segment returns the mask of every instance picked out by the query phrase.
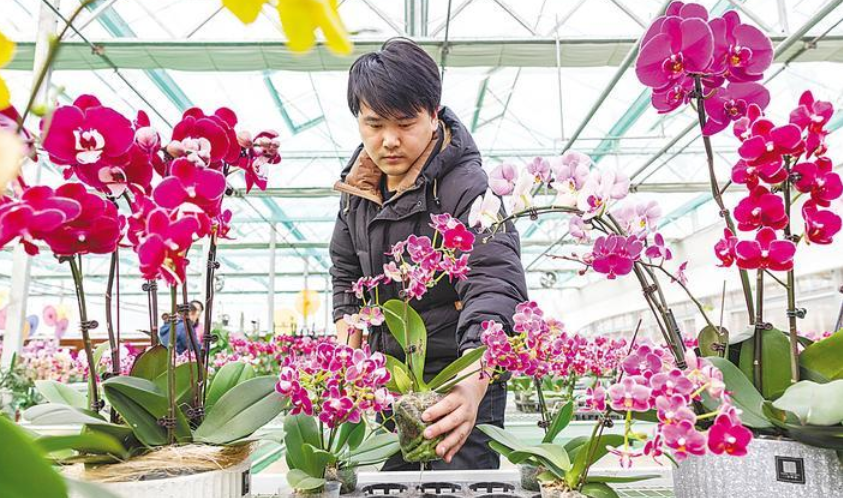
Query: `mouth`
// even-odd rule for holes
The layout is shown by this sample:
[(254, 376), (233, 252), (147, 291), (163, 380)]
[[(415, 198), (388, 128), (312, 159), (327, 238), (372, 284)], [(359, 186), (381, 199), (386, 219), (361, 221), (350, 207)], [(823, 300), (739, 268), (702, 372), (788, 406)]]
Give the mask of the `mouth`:
[(401, 162), (404, 158), (403, 156), (397, 155), (394, 155), (390, 156), (382, 156), (382, 160), (387, 162), (390, 163), (396, 163)]

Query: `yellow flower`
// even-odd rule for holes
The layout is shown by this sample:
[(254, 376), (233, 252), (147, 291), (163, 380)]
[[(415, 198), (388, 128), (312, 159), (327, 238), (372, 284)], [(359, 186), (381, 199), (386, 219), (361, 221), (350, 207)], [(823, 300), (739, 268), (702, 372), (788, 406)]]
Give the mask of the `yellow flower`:
[[(15, 43), (10, 40), (0, 31), (0, 68), (1, 68), (8, 64), (13, 58), (15, 51)], [(10, 106), (10, 95), (9, 90), (4, 80), (0, 76), (0, 109), (4, 109)]]
[[(338, 0), (278, 0), (277, 8), (283, 29), (288, 39), (288, 47), (292, 52), (305, 53), (312, 49), (316, 41), (315, 32), (317, 28), (321, 29), (325, 37), (328, 48), (339, 55), (347, 55), (352, 52), (353, 46), (338, 12)], [(266, 0), (223, 0), (223, 6), (236, 15), (243, 23), (248, 24), (255, 21)]]
[(4, 129), (0, 129), (0, 197), (4, 193), (9, 182), (13, 181), (19, 174), (22, 161), (25, 154), (25, 146), (19, 137), (13, 133)]

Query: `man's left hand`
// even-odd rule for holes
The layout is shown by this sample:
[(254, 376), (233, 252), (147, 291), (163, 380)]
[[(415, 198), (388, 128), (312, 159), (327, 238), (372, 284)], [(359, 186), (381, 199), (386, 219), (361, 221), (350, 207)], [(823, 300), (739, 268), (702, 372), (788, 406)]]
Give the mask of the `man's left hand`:
[(425, 430), (424, 437), (432, 440), (442, 434), (449, 434), (436, 446), (436, 453), (448, 463), (461, 448), (475, 426), (479, 407), (488, 387), (489, 382), (488, 377), (481, 378), (479, 371), (476, 375), (472, 375), (457, 384), (445, 398), (425, 411), (422, 417), (425, 422), (438, 421)]

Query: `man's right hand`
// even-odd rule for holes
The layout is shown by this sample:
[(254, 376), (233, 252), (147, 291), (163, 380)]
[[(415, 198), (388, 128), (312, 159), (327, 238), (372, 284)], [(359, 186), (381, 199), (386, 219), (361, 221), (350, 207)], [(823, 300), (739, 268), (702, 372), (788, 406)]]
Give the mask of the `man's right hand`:
[(352, 327), (343, 319), (336, 320), (337, 342), (340, 344), (346, 344), (356, 349), (361, 347), (362, 341), (362, 331), (356, 329)]

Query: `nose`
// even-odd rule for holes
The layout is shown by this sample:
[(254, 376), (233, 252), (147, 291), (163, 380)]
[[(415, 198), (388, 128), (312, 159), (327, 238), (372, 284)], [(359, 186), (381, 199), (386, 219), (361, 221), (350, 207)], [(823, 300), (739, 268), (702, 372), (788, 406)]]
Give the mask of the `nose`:
[(390, 150), (398, 148), (400, 144), (400, 138), (398, 134), (392, 131), (386, 131), (383, 136), (383, 148)]

